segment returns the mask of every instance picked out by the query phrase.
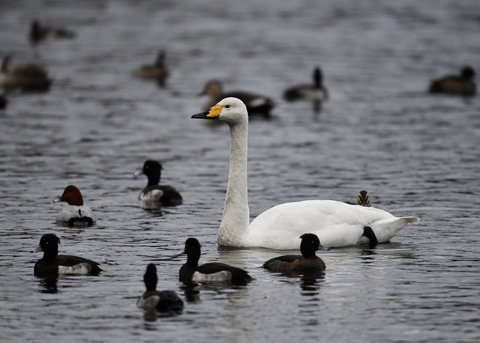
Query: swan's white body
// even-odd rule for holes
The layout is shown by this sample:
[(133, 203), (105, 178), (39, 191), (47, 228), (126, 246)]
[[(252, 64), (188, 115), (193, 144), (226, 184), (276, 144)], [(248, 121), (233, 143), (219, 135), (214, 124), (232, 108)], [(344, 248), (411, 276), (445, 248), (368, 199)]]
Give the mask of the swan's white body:
[(322, 245), (328, 247), (337, 247), (355, 245), (369, 240), (363, 236), (365, 226), (371, 227), (379, 243), (387, 242), (408, 223), (415, 223), (420, 220), (416, 217), (404, 217), (398, 218), (387, 212), (376, 208), (351, 205), (342, 202), (329, 200), (309, 200), (278, 205), (262, 213), (249, 224), (248, 190), (247, 183), (248, 114), (244, 103), (236, 98), (225, 98), (215, 106), (207, 113), (194, 115), (193, 118), (219, 119), (224, 121), (230, 126), (231, 140), (231, 151), (229, 177), (223, 215), (217, 239), (219, 246), (252, 247), (261, 247), (275, 249), (298, 249), (301, 241), (300, 236), (305, 233), (312, 233), (318, 236)]

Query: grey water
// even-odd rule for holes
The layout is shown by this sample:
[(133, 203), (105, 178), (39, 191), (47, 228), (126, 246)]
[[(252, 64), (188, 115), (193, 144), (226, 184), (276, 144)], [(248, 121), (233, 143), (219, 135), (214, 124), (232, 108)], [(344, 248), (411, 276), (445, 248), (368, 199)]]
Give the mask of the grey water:
[[(291, 0), (113, 1), (0, 1), (0, 57), (11, 54), (19, 64), (36, 63), (45, 66), (54, 80), (49, 93), (11, 94), (7, 109), (0, 111), (0, 342), (228, 342), (477, 342), (480, 338), (479, 196), (480, 192), (480, 104), (478, 100), (426, 94), (430, 79), (457, 72), (466, 63), (480, 71), (480, 5), (478, 1)], [(189, 118), (201, 110), (204, 99), (197, 97), (207, 79), (222, 80), (226, 90), (245, 90), (268, 95), (277, 103), (271, 120), (251, 120), (249, 135), (249, 199), (252, 218), (278, 203), (314, 198), (353, 201), (360, 190), (367, 189), (374, 205), (397, 215), (417, 215), (421, 223), (407, 226), (387, 244), (333, 249), (318, 253), (328, 266), (323, 274), (312, 277), (275, 275), (260, 268), (265, 260), (286, 252), (263, 249), (217, 249), (216, 236), (222, 213), (229, 163), (229, 129)], [(204, 286), (185, 288), (178, 280), (178, 271), (186, 258), (178, 255), (187, 237), (197, 237), (203, 246), (201, 262), (222, 261), (247, 269), (256, 280), (245, 286)], [(32, 253), (43, 234), (53, 232), (61, 238), (60, 253), (87, 257), (101, 263), (104, 271), (98, 276), (65, 276), (49, 283), (33, 275), (33, 265), (42, 255)], [(185, 200), (180, 207), (146, 210), (136, 198), (147, 179), (131, 177), (148, 158), (163, 161), (162, 183), (176, 186)], [(135, 302), (144, 290), (142, 276), (149, 262), (157, 264), (160, 289), (174, 289), (186, 303), (182, 315), (153, 318), (137, 308)], [(53, 202), (68, 184), (76, 184), (99, 218), (97, 225), (85, 228), (59, 226), (54, 220), (62, 205)], [(294, 84), (310, 82), (313, 67), (321, 66), (331, 96), (317, 115), (309, 102), (287, 103), (281, 98), (284, 89)], [(27, 39), (30, 21), (35, 18), (76, 31), (76, 39), (47, 41), (33, 46)], [(159, 49), (165, 50), (170, 74), (165, 87), (133, 77), (133, 70), (143, 64), (152, 63)]]

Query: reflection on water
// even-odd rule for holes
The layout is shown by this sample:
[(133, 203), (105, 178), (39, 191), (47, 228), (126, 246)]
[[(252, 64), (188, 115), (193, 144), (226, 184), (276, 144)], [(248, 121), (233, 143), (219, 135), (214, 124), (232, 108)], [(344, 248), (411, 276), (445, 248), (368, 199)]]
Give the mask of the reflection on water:
[(318, 292), (325, 277), (325, 273), (323, 270), (322, 272), (310, 273), (305, 273), (301, 275), (300, 280), (300, 285), (303, 291), (301, 294), (307, 296), (314, 296), (319, 294), (319, 292)]
[(40, 292), (45, 293), (57, 293), (58, 291), (57, 284), (58, 280), (58, 276), (49, 276), (45, 277), (38, 277), (39, 282), (40, 286), (41, 287)]
[(195, 303), (200, 301), (200, 287), (198, 284), (194, 283), (188, 283), (190, 284), (185, 284), (180, 287), (184, 294), (184, 296), (187, 302)]

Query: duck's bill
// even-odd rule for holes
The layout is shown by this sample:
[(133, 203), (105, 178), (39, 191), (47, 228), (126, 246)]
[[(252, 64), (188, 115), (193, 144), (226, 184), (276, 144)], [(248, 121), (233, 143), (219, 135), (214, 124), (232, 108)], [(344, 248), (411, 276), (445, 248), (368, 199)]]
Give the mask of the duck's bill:
[(318, 250), (322, 250), (329, 251), (330, 249), (329, 248), (324, 246), (320, 244)]

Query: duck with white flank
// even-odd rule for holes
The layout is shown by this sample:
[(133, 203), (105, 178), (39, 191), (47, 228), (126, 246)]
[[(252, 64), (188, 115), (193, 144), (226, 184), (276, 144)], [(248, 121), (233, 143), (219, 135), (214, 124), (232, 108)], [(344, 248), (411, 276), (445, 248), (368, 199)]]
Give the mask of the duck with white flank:
[(142, 169), (134, 175), (146, 175), (148, 179), (147, 186), (143, 189), (139, 195), (139, 199), (149, 204), (163, 206), (174, 206), (182, 204), (183, 199), (179, 192), (174, 187), (167, 185), (159, 185), (161, 174), (162, 166), (160, 162), (153, 160), (146, 160)]
[(376, 208), (351, 205), (339, 201), (327, 200), (309, 200), (280, 204), (260, 214), (249, 224), (248, 188), (247, 184), (248, 114), (245, 104), (237, 98), (225, 98), (207, 112), (194, 115), (191, 118), (199, 118), (224, 121), (229, 125), (231, 138), (230, 168), (223, 214), (217, 238), (219, 246), (252, 247), (261, 247), (275, 249), (298, 249), (300, 242), (300, 236), (306, 232), (315, 233), (325, 247), (337, 247), (354, 245), (369, 242), (370, 238), (364, 234), (371, 229), (376, 239), (379, 243), (387, 242), (407, 224), (419, 222), (419, 218), (411, 216), (398, 218), (387, 212)]
[(18, 89), (25, 92), (44, 92), (49, 90), (52, 80), (48, 78), (47, 72), (39, 66), (32, 64), (17, 66), (14, 62), (11, 56), (6, 56), (3, 60), (2, 67), (0, 73), (0, 87), (7, 91)]
[(34, 267), (34, 274), (37, 276), (45, 276), (63, 274), (92, 275), (97, 275), (101, 270), (98, 263), (82, 257), (67, 255), (58, 255), (58, 244), (60, 243), (60, 239), (54, 234), (46, 234), (41, 237), (39, 247), (34, 252), (44, 251), (43, 258), (37, 261)]
[(144, 282), (146, 290), (138, 300), (137, 302), (137, 306), (146, 310), (156, 310), (162, 313), (176, 314), (181, 313), (184, 307), (184, 303), (178, 296), (175, 291), (171, 290), (157, 291), (156, 288), (158, 280), (156, 266), (152, 263), (147, 266), (144, 276)]
[(82, 195), (80, 191), (75, 185), (70, 185), (65, 188), (63, 194), (54, 202), (67, 202), (67, 204), (56, 217), (57, 222), (68, 224), (70, 226), (85, 226), (92, 225), (96, 222), (97, 218), (91, 209), (91, 208), (85, 205), (84, 204)]
[(201, 247), (199, 241), (195, 238), (188, 238), (185, 243), (184, 253), (187, 254), (187, 261), (181, 268), (179, 272), (179, 280), (184, 283), (197, 282), (230, 282), (238, 284), (245, 284), (253, 279), (245, 270), (222, 263), (215, 262), (211, 263), (207, 263), (199, 266), (198, 263), (201, 253)]
[(291, 102), (299, 100), (304, 100), (313, 101), (315, 113), (321, 110), (322, 103), (328, 99), (328, 92), (327, 88), (323, 84), (323, 75), (322, 71), (319, 67), (315, 67), (313, 73), (313, 84), (305, 84), (293, 86), (284, 91), (284, 99)]

